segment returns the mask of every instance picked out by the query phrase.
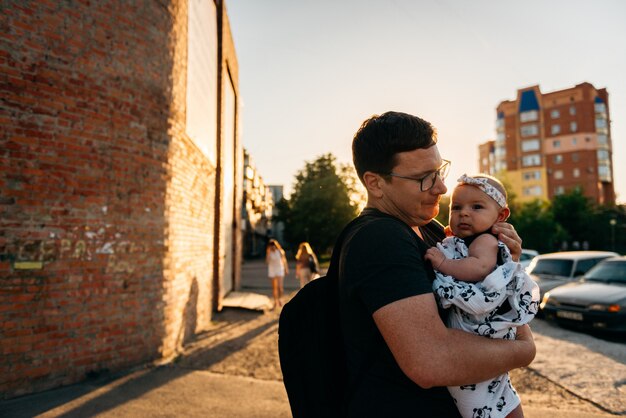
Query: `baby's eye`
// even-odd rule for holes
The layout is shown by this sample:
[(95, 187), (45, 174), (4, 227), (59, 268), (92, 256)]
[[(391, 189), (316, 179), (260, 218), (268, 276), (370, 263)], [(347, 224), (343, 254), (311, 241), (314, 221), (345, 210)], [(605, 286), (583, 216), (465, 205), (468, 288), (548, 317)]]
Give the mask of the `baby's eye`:
[(460, 205), (452, 205), (451, 208), (451, 210), (457, 211), (455, 210), (460, 210)]
[(482, 209), (483, 207), (483, 206), (479, 204), (476, 204), (471, 207), (476, 210), (478, 209)]

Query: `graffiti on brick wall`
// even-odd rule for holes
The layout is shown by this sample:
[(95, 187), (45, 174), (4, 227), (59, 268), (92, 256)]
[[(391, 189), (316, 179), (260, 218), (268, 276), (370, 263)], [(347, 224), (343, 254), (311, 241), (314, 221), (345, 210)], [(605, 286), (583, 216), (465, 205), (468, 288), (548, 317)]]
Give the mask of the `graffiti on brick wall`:
[(111, 234), (106, 234), (103, 227), (97, 232), (85, 231), (80, 238), (57, 238), (53, 233), (49, 239), (35, 239), (15, 240), (4, 243), (0, 241), (0, 261), (10, 261), (16, 269), (39, 269), (44, 268), (46, 264), (57, 261), (70, 261), (74, 260), (83, 261), (106, 260), (106, 273), (133, 273), (137, 265), (146, 261), (149, 256), (149, 251), (145, 243), (123, 239), (123, 235), (119, 233)]

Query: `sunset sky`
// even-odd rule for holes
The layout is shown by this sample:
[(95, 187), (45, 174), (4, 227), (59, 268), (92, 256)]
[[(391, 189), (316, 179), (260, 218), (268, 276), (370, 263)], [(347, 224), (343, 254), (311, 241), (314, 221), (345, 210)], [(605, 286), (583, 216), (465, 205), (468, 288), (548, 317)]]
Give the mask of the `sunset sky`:
[(239, 63), (239, 80), (242, 109), (242, 139), (266, 184), (283, 184), (289, 194), (296, 172), (320, 155), (331, 151), (341, 162), (351, 162), (351, 140), (362, 121), (372, 115), (394, 110), (415, 114), (431, 122), (438, 129), (440, 154), (453, 162), (448, 187), (452, 186), (461, 173), (478, 171), (478, 144), (495, 137), (495, 108), (502, 100), (515, 100), (518, 88), (539, 85), (543, 93), (569, 88), (586, 81), (609, 92), (615, 185), (618, 201), (626, 203), (626, 1), (539, 0), (513, 1), (412, 0), (358, 1), (229, 0), (226, 4)]

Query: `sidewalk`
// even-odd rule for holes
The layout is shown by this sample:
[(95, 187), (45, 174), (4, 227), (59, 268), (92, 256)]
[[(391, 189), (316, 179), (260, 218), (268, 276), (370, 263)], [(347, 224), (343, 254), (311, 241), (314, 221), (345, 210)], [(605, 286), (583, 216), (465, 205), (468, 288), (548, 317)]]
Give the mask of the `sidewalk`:
[[(162, 417), (183, 417), (286, 418), (291, 416), (286, 394), (281, 381), (262, 378), (245, 377), (229, 374), (227, 367), (218, 373), (206, 370), (222, 360), (236, 357), (244, 348), (249, 349), (252, 341), (261, 338), (275, 338), (278, 315), (277, 311), (264, 314), (255, 312), (246, 313), (238, 310), (237, 314), (244, 317), (243, 321), (255, 322), (254, 326), (242, 334), (229, 335), (228, 339), (220, 338), (220, 334), (232, 333), (237, 324), (231, 324), (215, 330), (204, 336), (197, 349), (192, 345), (181, 360), (165, 366), (141, 368), (121, 374), (0, 403), (0, 417), (82, 417), (89, 416), (110, 417), (134, 417), (139, 416)], [(265, 265), (257, 260), (243, 264), (242, 291), (259, 293), (271, 296), (270, 284), (267, 278)], [(526, 418), (595, 418), (616, 416), (610, 414), (582, 412), (569, 409), (559, 409), (524, 406)], [(285, 294), (292, 292), (299, 288), (292, 269), (285, 279)], [(257, 367), (243, 362), (242, 367)], [(558, 344), (558, 340), (550, 340), (549, 344)]]

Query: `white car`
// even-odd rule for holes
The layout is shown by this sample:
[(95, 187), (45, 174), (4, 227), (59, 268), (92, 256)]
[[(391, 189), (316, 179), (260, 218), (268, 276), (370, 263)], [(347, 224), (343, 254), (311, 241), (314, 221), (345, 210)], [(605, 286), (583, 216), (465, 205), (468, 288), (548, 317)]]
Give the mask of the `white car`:
[(579, 279), (590, 269), (601, 261), (610, 257), (619, 256), (616, 252), (594, 251), (571, 251), (567, 252), (561, 252), (538, 255), (532, 261), (527, 270), (532, 279), (536, 281), (540, 288), (541, 298), (548, 291), (556, 287)]
[(525, 270), (528, 266), (529, 266), (534, 257), (535, 257), (540, 254), (536, 250), (528, 249), (522, 249), (522, 253), (521, 253), (519, 262)]

